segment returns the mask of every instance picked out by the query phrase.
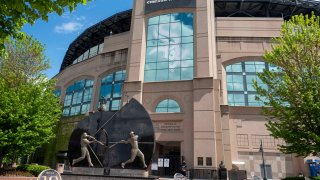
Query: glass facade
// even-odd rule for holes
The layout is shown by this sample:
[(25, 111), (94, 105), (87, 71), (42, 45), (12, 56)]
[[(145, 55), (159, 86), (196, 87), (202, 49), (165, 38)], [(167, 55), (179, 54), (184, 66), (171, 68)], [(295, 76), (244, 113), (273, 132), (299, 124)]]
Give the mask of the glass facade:
[(257, 81), (258, 85), (267, 89), (267, 86), (258, 78), (257, 73), (261, 72), (265, 69), (268, 70), (272, 70), (275, 68), (271, 66), (264, 62), (254, 61), (249, 61), (245, 62), (241, 62), (226, 66), (227, 80), (228, 102), (229, 106), (261, 106), (264, 104), (260, 101), (258, 101), (254, 98), (258, 95), (253, 87), (253, 80)]
[(166, 14), (149, 18), (148, 21), (147, 40), (146, 59), (144, 74), (144, 82), (149, 82), (175, 80), (193, 80), (194, 54), (194, 44), (193, 15), (192, 13), (180, 12), (181, 13)]
[(61, 90), (58, 89), (53, 92), (56, 97), (60, 97), (61, 95)]
[(169, 99), (164, 99), (166, 100), (162, 100), (156, 107), (155, 112), (161, 113), (174, 112), (181, 112), (181, 110), (179, 105), (175, 100)]
[(125, 70), (119, 71), (109, 74), (106, 76), (101, 80), (100, 96), (100, 102), (104, 96), (107, 102), (106, 106), (106, 110), (108, 111), (112, 111), (119, 110), (121, 106), (122, 87), (125, 80), (126, 75), (126, 71)]
[(102, 43), (100, 44), (95, 46), (86, 51), (76, 59), (73, 62), (73, 64), (75, 64), (85, 60), (92, 57), (102, 53), (104, 45), (104, 43)]
[(64, 103), (63, 116), (71, 116), (81, 114), (83, 114), (89, 111), (91, 101), (93, 86), (94, 81), (92, 80), (84, 79), (86, 80), (81, 80), (76, 82), (67, 88)]

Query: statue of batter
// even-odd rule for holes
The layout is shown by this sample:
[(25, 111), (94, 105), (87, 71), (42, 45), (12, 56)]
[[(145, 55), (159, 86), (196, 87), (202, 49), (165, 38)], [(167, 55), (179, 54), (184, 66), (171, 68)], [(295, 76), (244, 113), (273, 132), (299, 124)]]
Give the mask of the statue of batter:
[[(86, 157), (88, 162), (88, 163), (90, 167), (93, 167), (93, 165), (91, 161), (90, 154), (88, 150), (88, 148), (87, 146), (92, 143), (98, 143), (102, 145), (105, 145), (102, 142), (98, 141), (93, 137), (89, 135), (85, 132), (81, 135), (81, 142), (80, 140), (81, 150), (81, 157), (78, 158), (73, 160), (72, 165), (73, 165), (85, 159)], [(92, 141), (89, 141), (89, 139), (92, 139)]]
[(136, 156), (138, 156), (143, 164), (144, 168), (147, 168), (147, 165), (145, 163), (144, 155), (141, 151), (138, 146), (138, 135), (136, 135), (132, 130), (129, 135), (131, 136), (126, 140), (121, 140), (120, 144), (121, 143), (126, 143), (124, 144), (130, 143), (132, 147), (131, 150), (131, 158), (126, 161), (120, 164), (123, 169), (127, 163), (131, 163), (135, 160)]

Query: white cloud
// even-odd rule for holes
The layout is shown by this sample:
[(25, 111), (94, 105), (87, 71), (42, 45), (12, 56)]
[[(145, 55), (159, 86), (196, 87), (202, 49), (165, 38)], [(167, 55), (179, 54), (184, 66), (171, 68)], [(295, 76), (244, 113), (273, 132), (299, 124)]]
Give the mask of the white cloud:
[(60, 16), (64, 19), (68, 19), (70, 21), (82, 21), (86, 19), (86, 16), (79, 16), (74, 13), (75, 11), (71, 13), (69, 12), (65, 12)]
[(82, 21), (86, 19), (86, 17), (84, 16), (79, 16), (77, 17), (76, 15), (75, 20), (78, 21)]
[(61, 33), (66, 34), (78, 31), (82, 29), (83, 26), (84, 25), (78, 22), (67, 22), (69, 23), (64, 23), (60, 25), (55, 26), (54, 31), (57, 33)]

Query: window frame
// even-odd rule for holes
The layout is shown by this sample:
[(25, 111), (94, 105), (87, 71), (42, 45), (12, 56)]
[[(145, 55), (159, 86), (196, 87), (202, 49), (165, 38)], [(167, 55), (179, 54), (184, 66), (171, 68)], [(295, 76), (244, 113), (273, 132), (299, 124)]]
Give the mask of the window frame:
[[(84, 114), (89, 111), (93, 95), (92, 91), (93, 92), (94, 80), (90, 79), (81, 79), (77, 81), (76, 81), (67, 87), (65, 96), (63, 104), (63, 112), (62, 116), (68, 117), (69, 116), (73, 116), (77, 115)], [(87, 90), (91, 91), (91, 97), (84, 101), (84, 98), (86, 90)], [(76, 95), (81, 98), (80, 102), (74, 103), (75, 99), (79, 100), (78, 99), (75, 95)], [(88, 111), (83, 111), (82, 108), (88, 106), (90, 106), (89, 107)], [(83, 86), (77, 87), (78, 85), (81, 81), (85, 81), (84, 82)], [(78, 107), (80, 107), (79, 110), (78, 109), (77, 111)], [(72, 112), (76, 112), (77, 113), (72, 113)], [(68, 102), (67, 106), (66, 102)]]
[[(250, 101), (250, 100), (254, 94), (254, 96), (258, 95), (256, 91), (248, 88), (250, 88), (252, 84), (248, 82), (249, 76), (252, 80), (253, 78), (257, 80), (258, 76), (256, 75), (261, 72), (261, 68), (257, 72), (256, 67), (262, 67), (262, 63), (265, 70), (269, 71), (270, 69), (270, 64), (266, 62), (257, 59), (257, 60), (242, 61), (231, 64), (226, 65), (226, 76), (227, 102), (229, 106), (240, 106), (259, 107), (263, 106), (263, 102), (254, 100), (255, 101)], [(242, 83), (241, 83), (234, 81), (234, 77), (236, 77), (237, 76), (242, 76), (241, 79)], [(234, 86), (238, 84), (242, 85), (240, 89), (234, 89)], [(255, 68), (255, 72), (251, 69), (247, 71), (247, 70), (249, 66), (253, 66), (253, 68)], [(241, 96), (239, 95), (243, 96), (243, 99), (237, 98), (234, 97), (237, 96)], [(238, 68), (233, 70), (234, 66), (234, 65), (239, 67)], [(229, 89), (230, 85), (232, 85), (232, 89), (230, 91)], [(263, 83), (259, 83), (259, 85), (264, 85)], [(232, 81), (230, 83), (229, 79), (230, 81), (232, 77)], [(240, 69), (239, 68), (241, 67), (241, 71), (239, 71)]]
[[(168, 98), (163, 99), (159, 100), (154, 109), (154, 112), (159, 113), (180, 113), (182, 112), (181, 105), (174, 99)], [(169, 104), (171, 100), (172, 102), (170, 103), (176, 103), (174, 104), (178, 106), (174, 106), (170, 107)], [(168, 111), (171, 109), (180, 109), (177, 111)], [(164, 106), (160, 106), (159, 108), (159, 105), (163, 105), (160, 103), (165, 103), (166, 105)], [(159, 111), (156, 109), (162, 109), (167, 111)], [(165, 102), (166, 101), (168, 102)]]
[[(99, 96), (99, 102), (102, 101), (102, 92), (103, 86), (108, 87), (106, 86), (111, 86), (110, 93), (110, 97), (105, 97), (106, 99), (106, 107), (107, 107), (106, 111), (116, 111), (120, 109), (121, 107), (121, 102), (123, 91), (123, 85), (126, 78), (126, 70), (121, 70), (111, 73), (107, 74), (102, 78), (100, 82), (101, 82)], [(115, 90), (117, 85), (120, 85), (120, 89), (119, 96), (115, 97), (114, 96)], [(121, 74), (121, 78), (120, 79), (116, 79), (118, 74), (117, 73)], [(103, 80), (109, 76), (109, 77), (113, 76), (112, 77), (111, 79), (106, 79), (105, 81)], [(113, 106), (117, 103), (115, 102), (119, 102), (117, 106)], [(100, 104), (98, 106), (100, 109)]]

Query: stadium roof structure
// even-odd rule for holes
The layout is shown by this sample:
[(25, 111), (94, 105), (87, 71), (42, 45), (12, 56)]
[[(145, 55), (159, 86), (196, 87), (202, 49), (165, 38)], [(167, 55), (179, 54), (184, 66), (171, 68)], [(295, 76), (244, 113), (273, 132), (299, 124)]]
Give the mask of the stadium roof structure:
[(287, 19), (294, 15), (301, 14), (311, 14), (312, 10), (316, 15), (319, 15), (320, 9), (320, 1), (316, 0), (215, 0), (215, 11), (216, 17), (281, 17)]
[[(216, 17), (280, 17), (284, 19), (288, 19), (292, 16), (298, 14), (311, 14), (313, 11), (316, 15), (320, 15), (320, 1), (316, 0), (215, 0), (215, 13)], [(87, 29), (74, 40), (70, 45), (65, 55), (62, 63), (60, 68), (60, 72), (68, 66), (72, 64), (75, 59), (77, 58), (87, 50), (94, 46), (98, 45), (104, 41), (104, 37), (114, 34), (122, 33), (130, 30), (131, 22), (132, 10), (127, 10), (116, 14), (92, 26)]]
[(114, 15), (101, 21), (94, 25), (88, 28), (75, 39), (69, 46), (62, 63), (60, 68), (60, 72), (68, 66), (72, 64), (75, 59), (77, 58), (87, 50), (94, 46), (104, 42), (104, 37), (109, 36), (113, 34), (118, 34), (123, 32), (130, 31), (132, 10), (127, 10), (122, 12), (121, 12)]

